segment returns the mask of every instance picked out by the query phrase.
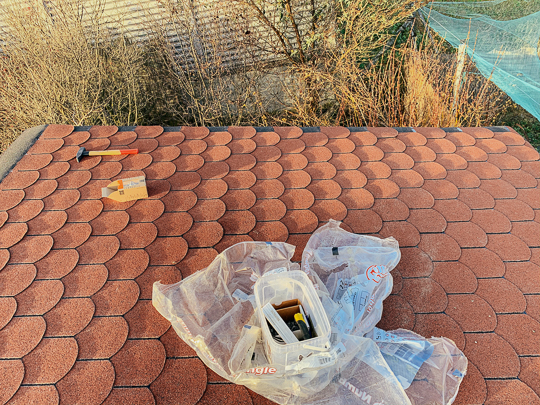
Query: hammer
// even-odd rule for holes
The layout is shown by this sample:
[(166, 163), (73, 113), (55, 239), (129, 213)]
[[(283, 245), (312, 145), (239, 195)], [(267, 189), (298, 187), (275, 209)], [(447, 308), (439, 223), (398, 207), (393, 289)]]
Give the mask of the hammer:
[(77, 162), (80, 162), (81, 158), (85, 156), (109, 155), (116, 155), (133, 154), (138, 154), (138, 149), (113, 150), (99, 151), (87, 151), (86, 152), (85, 147), (81, 147), (78, 151), (76, 155), (76, 158)]

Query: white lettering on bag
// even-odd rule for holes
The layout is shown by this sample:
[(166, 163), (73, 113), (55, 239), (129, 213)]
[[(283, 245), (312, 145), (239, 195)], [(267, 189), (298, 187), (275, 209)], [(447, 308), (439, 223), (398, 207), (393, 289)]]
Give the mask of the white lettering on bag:
[(359, 398), (363, 401), (368, 404), (371, 404), (372, 397), (367, 392), (363, 391), (346, 381), (345, 379), (341, 378), (340, 380), (339, 378), (339, 383), (352, 392)]
[(258, 376), (260, 375), (267, 374), (275, 374), (277, 371), (277, 369), (272, 367), (256, 367), (258, 368), (253, 368), (246, 371), (246, 374), (254, 374)]

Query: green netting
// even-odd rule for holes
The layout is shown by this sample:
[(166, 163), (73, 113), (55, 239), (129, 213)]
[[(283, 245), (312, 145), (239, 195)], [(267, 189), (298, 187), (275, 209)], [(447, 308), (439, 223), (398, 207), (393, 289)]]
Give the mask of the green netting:
[(540, 0), (495, 0), (476, 2), (432, 2), (422, 10), (429, 19), (429, 26), (455, 47), (467, 42), (467, 50), (484, 76), (491, 77), (493, 82), (516, 102), (540, 120)]

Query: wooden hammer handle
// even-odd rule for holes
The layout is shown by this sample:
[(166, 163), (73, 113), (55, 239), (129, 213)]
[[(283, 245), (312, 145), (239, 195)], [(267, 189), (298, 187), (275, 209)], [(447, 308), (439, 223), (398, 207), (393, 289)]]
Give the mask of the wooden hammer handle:
[(125, 150), (115, 150), (95, 151), (89, 151), (88, 154), (90, 156), (95, 156), (102, 155), (100, 156), (109, 155), (117, 155), (132, 154), (136, 154), (138, 153), (138, 149), (127, 149)]

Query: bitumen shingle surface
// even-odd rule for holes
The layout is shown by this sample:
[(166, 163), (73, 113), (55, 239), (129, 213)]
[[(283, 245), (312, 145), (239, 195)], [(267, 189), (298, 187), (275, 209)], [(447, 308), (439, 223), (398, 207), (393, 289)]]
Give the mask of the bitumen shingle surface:
[[(269, 402), (243, 387), (230, 384), (208, 370), (151, 305), (152, 282), (173, 283), (208, 265), (217, 254), (237, 242), (251, 240), (286, 241), (298, 247), (294, 259), (298, 261), (311, 233), (331, 218), (343, 221), (342, 226), (351, 232), (394, 237), (400, 242), (402, 260), (394, 272), (394, 290), (384, 303), (383, 318), (378, 326), (384, 329), (407, 328), (426, 336), (445, 336), (453, 340), (470, 361), (456, 404), (540, 404), (540, 166), (539, 153), (510, 128), (253, 128), (78, 127), (50, 125), (0, 185), (0, 404), (259, 404)], [(101, 198), (101, 189), (112, 180), (146, 174), (150, 198), (125, 204)], [(73, 158), (81, 145), (89, 150), (139, 148), (139, 155), (84, 158), (79, 164)]]

